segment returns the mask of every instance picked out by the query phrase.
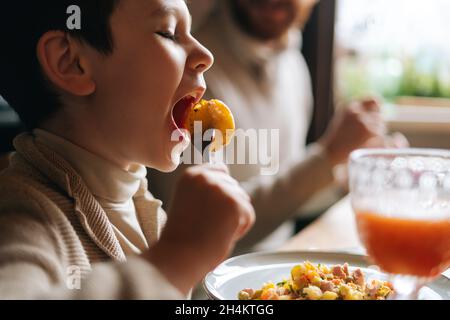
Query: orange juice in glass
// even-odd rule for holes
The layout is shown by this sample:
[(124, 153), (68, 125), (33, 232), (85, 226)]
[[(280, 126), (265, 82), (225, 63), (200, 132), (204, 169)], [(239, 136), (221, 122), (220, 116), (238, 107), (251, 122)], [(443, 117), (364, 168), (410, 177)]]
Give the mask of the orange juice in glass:
[(425, 283), (438, 276), (450, 266), (450, 151), (426, 149), (414, 149), (388, 150), (369, 149), (356, 151), (351, 155), (349, 169), (352, 206), (355, 212), (359, 236), (366, 248), (370, 259), (384, 271), (391, 275), (397, 299), (412, 299), (417, 298), (419, 290)]

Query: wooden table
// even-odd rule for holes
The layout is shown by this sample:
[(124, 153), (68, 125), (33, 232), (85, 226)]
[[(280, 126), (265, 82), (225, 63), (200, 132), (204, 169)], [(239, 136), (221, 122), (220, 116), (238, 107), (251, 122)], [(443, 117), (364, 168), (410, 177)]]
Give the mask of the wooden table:
[(279, 249), (282, 251), (310, 250), (332, 251), (350, 251), (363, 252), (364, 250), (358, 238), (353, 212), (350, 203), (349, 197), (346, 197), (332, 207), (322, 216), (290, 240)]

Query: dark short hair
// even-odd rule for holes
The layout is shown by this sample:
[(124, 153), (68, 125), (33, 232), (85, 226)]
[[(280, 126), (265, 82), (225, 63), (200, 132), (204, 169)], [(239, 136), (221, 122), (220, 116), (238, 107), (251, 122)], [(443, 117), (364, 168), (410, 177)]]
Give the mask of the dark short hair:
[[(62, 31), (91, 46), (103, 54), (107, 55), (111, 53), (114, 45), (110, 25), (110, 18), (120, 0), (0, 0), (0, 94), (19, 115), (22, 121), (28, 129), (33, 129), (53, 114), (61, 105), (59, 97), (44, 76), (36, 54), (37, 44), (42, 35), (49, 31)], [(68, 30), (67, 21), (70, 15), (66, 11), (70, 5), (77, 5), (81, 10), (81, 30)]]

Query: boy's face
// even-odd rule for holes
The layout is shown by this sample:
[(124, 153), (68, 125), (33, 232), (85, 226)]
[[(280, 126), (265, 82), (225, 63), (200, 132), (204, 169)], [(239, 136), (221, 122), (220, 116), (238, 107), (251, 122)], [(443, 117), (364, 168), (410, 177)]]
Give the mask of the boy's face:
[(231, 0), (233, 4), (233, 7), (236, 12), (237, 17), (247, 30), (246, 31), (258, 38), (265, 40), (269, 40), (278, 38), (286, 33), (286, 32), (297, 20), (299, 16), (302, 0)]
[(121, 160), (135, 162), (164, 171), (175, 170), (178, 161), (172, 157), (172, 150), (181, 143), (171, 141), (172, 133), (178, 129), (173, 118), (173, 110), (175, 105), (180, 108), (187, 108), (187, 103), (176, 103), (185, 97), (194, 96), (198, 99), (204, 94), (205, 86), (203, 74), (213, 63), (212, 55), (190, 35), (190, 16), (184, 0), (122, 0), (113, 14), (110, 21), (114, 45), (113, 53), (105, 58), (93, 49), (88, 52), (93, 62), (93, 73), (97, 91), (92, 97), (93, 101), (92, 114), (96, 121), (100, 133), (109, 137), (110, 146)]

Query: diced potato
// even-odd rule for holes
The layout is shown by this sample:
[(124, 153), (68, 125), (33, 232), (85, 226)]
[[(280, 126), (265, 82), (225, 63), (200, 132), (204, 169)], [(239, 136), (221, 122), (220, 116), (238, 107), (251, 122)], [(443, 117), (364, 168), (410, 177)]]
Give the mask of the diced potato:
[(301, 276), (301, 277), (294, 280), (293, 281), (293, 289), (297, 291), (301, 290), (309, 285), (309, 281), (306, 275)]
[(358, 288), (358, 286), (356, 284), (352, 283), (348, 283), (346, 284), (352, 288), (352, 289), (357, 290)]
[(378, 289), (377, 294), (379, 296), (385, 297), (389, 295), (390, 294), (392, 290), (388, 287), (384, 285), (382, 286)]
[(311, 270), (315, 271), (316, 270), (316, 266), (314, 266), (311, 262), (307, 261), (304, 263), (304, 267), (305, 266), (307, 270)]
[(321, 265), (320, 270), (325, 274), (330, 274), (331, 272), (330, 268), (325, 265)]
[(364, 294), (361, 292), (354, 290), (350, 300), (364, 300)]
[(244, 291), (240, 291), (238, 297), (239, 300), (249, 300), (251, 299), (250, 294)]
[(303, 264), (302, 264), (294, 267), (291, 271), (291, 275), (293, 280), (299, 279), (301, 277), (305, 274), (307, 270)]
[(343, 284), (339, 286), (339, 293), (343, 296), (348, 295), (351, 290), (351, 288), (345, 284)]
[(311, 283), (316, 286), (320, 287), (321, 281), (322, 283), (322, 278), (320, 276), (316, 276), (312, 279)]
[(317, 272), (313, 270), (309, 270), (306, 272), (306, 276), (310, 282), (312, 282), (314, 278), (318, 277), (319, 276)]
[(275, 284), (271, 282), (267, 282), (269, 283), (265, 283), (263, 287), (263, 290), (272, 289), (276, 288), (275, 287)]
[(321, 299), (324, 300), (336, 300), (338, 298), (338, 294), (334, 292), (329, 291), (325, 291), (327, 292), (324, 292)]
[(305, 288), (304, 287), (303, 292), (307, 295), (308, 299), (315, 300), (320, 300), (323, 294), (320, 288), (316, 286), (312, 286), (312, 285)]
[(340, 288), (340, 293), (342, 296), (344, 300), (363, 300), (364, 298), (364, 294), (354, 289), (348, 285), (341, 285)]

